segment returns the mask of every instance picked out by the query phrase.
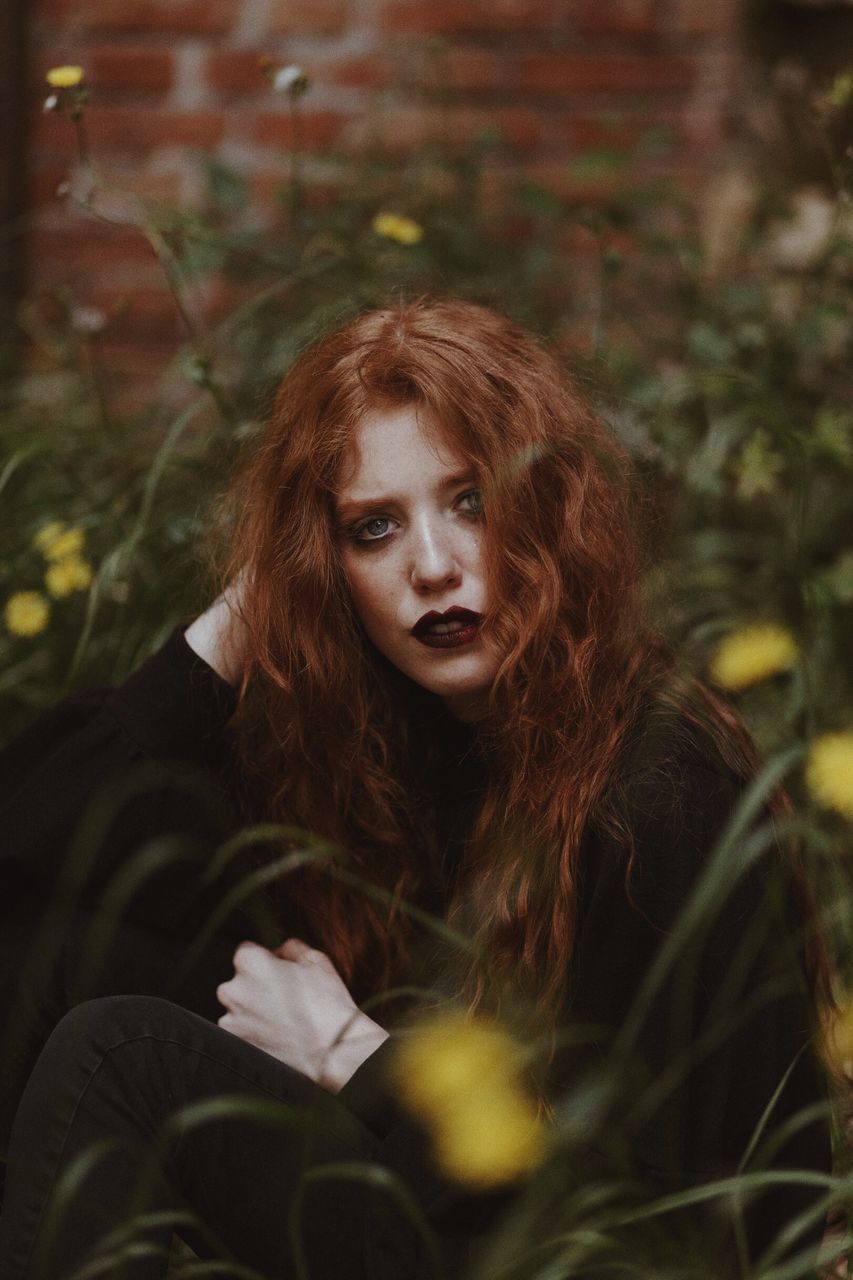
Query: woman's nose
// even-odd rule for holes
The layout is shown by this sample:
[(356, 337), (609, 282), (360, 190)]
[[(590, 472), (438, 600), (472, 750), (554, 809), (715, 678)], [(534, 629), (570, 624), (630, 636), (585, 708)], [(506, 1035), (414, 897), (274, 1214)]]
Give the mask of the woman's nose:
[(451, 584), (461, 577), (461, 570), (450, 533), (433, 523), (428, 523), (415, 530), (412, 543), (411, 580), (414, 586), (435, 589)]

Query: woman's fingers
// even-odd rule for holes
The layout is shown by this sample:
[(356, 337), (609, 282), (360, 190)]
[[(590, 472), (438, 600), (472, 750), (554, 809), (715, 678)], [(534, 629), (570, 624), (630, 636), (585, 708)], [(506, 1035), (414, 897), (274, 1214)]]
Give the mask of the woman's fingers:
[(321, 955), (324, 953), (316, 951), (301, 939), (294, 937), (286, 939), (273, 953), (280, 958), (297, 962), (315, 956)]
[(272, 953), (266, 948), (252, 941), (244, 941), (239, 944), (235, 950), (232, 961), (236, 972), (257, 972), (264, 967), (264, 961), (270, 957)]

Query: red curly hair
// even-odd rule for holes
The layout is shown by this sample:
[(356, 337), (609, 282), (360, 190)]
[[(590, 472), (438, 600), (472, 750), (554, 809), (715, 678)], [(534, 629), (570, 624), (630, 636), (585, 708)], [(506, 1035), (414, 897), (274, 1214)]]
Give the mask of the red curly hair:
[[(353, 896), (352, 884), (315, 867), (303, 867), (287, 882), (318, 939), (358, 998), (385, 989), (405, 970), (414, 928), (401, 903), (415, 898), (437, 856), (434, 814), (419, 787), (425, 761), (438, 746), (411, 729), (419, 698), (427, 697), (370, 645), (353, 607), (335, 546), (334, 499), (344, 451), (367, 411), (413, 404), (427, 412), (480, 477), (485, 513), (483, 548), (489, 606), (483, 617), (503, 656), (479, 730), (489, 778), (446, 918), (472, 932), (479, 958), (466, 957), (458, 988), (472, 1009), (486, 999), (487, 975), (514, 976), (554, 1018), (564, 996), (575, 925), (576, 885), (582, 834), (593, 818), (631, 846), (631, 834), (611, 800), (621, 752), (653, 701), (671, 705), (712, 734), (726, 763), (746, 778), (759, 766), (755, 746), (736, 711), (700, 682), (679, 674), (666, 643), (644, 614), (641, 586), (646, 557), (639, 532), (649, 513), (630, 460), (545, 344), (491, 308), (461, 300), (424, 298), (362, 313), (323, 335), (299, 355), (281, 385), (265, 432), (231, 486), (230, 554), (222, 569), (223, 585), (244, 569), (249, 586), (242, 607), (250, 641), (235, 723), (244, 772), (256, 779), (268, 817), (305, 828), (343, 851), (343, 866), (386, 894)], [(788, 803), (780, 789), (770, 803), (779, 812)]]

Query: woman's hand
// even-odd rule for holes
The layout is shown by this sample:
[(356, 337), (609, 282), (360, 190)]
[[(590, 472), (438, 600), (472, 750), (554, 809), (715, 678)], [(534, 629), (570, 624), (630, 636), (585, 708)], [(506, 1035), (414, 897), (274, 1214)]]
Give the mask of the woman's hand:
[(360, 1065), (387, 1037), (388, 1033), (359, 1010), (329, 957), (296, 938), (290, 938), (273, 952), (253, 942), (240, 943), (234, 954), (235, 977), (217, 987), (216, 996), (227, 1011), (218, 1021), (219, 1026), (278, 1058), (331, 1092), (337, 1093)]

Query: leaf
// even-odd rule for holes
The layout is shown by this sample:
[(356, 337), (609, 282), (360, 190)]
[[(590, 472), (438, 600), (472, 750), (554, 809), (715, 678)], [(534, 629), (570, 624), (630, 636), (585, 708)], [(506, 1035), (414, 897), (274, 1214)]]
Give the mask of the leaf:
[(833, 565), (822, 576), (822, 580), (828, 587), (837, 600), (845, 604), (853, 603), (853, 549), (847, 549), (840, 554)]
[(771, 449), (769, 435), (763, 428), (758, 428), (744, 447), (735, 465), (736, 491), (739, 498), (750, 500), (763, 494), (771, 494), (777, 490), (777, 478), (784, 469), (784, 461), (777, 452)]
[(812, 431), (812, 438), (816, 448), (835, 460), (848, 464), (853, 464), (853, 415), (828, 407), (823, 407), (815, 415)]
[(601, 148), (585, 152), (579, 156), (569, 165), (569, 172), (573, 178), (582, 181), (587, 181), (612, 174), (625, 168), (627, 157), (623, 150)]
[(211, 157), (207, 162), (208, 193), (211, 200), (220, 210), (227, 212), (237, 212), (242, 210), (248, 205), (248, 192), (246, 184), (242, 177), (234, 170)]
[(742, 433), (743, 425), (739, 413), (717, 417), (712, 423), (704, 440), (698, 449), (691, 454), (686, 463), (685, 477), (692, 490), (707, 493), (720, 493), (723, 489), (722, 472), (734, 441)]
[(732, 363), (736, 355), (735, 345), (731, 338), (712, 325), (700, 320), (692, 326), (688, 332), (687, 341), (690, 354), (703, 363), (716, 364)]

